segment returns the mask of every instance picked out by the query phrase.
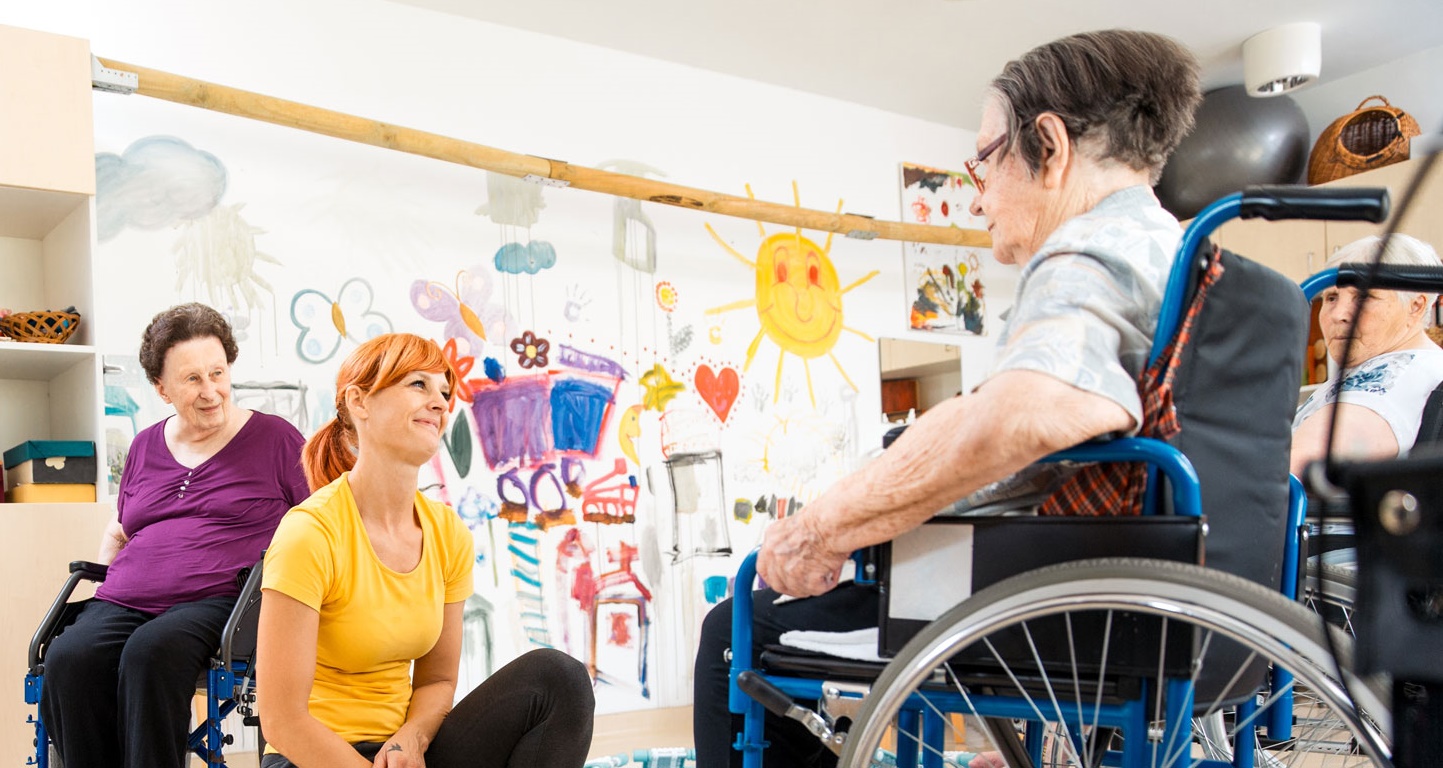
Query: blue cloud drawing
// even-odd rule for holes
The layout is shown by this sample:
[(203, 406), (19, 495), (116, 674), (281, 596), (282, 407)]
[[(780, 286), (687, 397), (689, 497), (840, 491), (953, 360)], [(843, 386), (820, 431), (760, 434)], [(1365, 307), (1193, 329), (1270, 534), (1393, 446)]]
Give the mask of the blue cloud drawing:
[(127, 227), (142, 229), (157, 229), (204, 216), (219, 203), (227, 187), (227, 172), (220, 160), (210, 153), (198, 150), (177, 137), (155, 135), (134, 141), (122, 154), (96, 153), (96, 200), (98, 239), (104, 241), (114, 237)]
[(536, 274), (541, 270), (551, 268), (556, 264), (557, 256), (554, 246), (546, 241), (532, 241), (526, 244), (514, 243), (506, 243), (496, 253), (494, 259), (495, 268), (500, 272), (512, 274)]

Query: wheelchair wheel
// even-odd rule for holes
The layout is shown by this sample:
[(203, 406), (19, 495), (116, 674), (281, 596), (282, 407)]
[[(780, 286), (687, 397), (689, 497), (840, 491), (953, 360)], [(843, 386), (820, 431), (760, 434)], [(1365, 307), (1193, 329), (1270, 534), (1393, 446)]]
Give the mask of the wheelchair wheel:
[(1314, 558), (1308, 563), (1303, 600), (1305, 605), (1333, 625), (1340, 628), (1351, 637), (1355, 635), (1352, 622), (1354, 600), (1356, 585), (1356, 566), (1321, 563)]
[[(1231, 761), (1235, 748), (1259, 748), (1253, 764), (1261, 766), (1389, 766), (1387, 695), (1375, 681), (1356, 678), (1342, 660), (1348, 691), (1339, 686), (1322, 624), (1308, 609), (1258, 585), (1224, 573), (1181, 563), (1134, 559), (1109, 559), (1069, 563), (1022, 574), (979, 592), (931, 624), (904, 647), (872, 688), (847, 738), (840, 766), (870, 768), (883, 738), (898, 736), (897, 716), (905, 707), (924, 712), (957, 708), (993, 724), (990, 740), (1005, 755), (1026, 751), (1022, 740), (995, 725), (1008, 703), (1043, 724), (1042, 755), (1047, 765), (1100, 766), (1104, 750), (1121, 748), (1123, 765), (1188, 766), (1203, 760)], [(1275, 741), (1252, 727), (1264, 720), (1277, 693), (1257, 692), (1247, 673), (1265, 663), (1292, 673), (1294, 700), (1289, 738)], [(1096, 718), (1103, 705), (1130, 697), (1141, 702), (1141, 726), (1130, 739)], [(1181, 689), (1146, 674), (1119, 685), (1128, 668), (1151, 658), (1176, 678), (1178, 644), (1193, 655), (1182, 663)], [(1227, 683), (1205, 690), (1203, 670), (1227, 641), (1236, 643), (1243, 658), (1206, 671)], [(1154, 641), (1141, 654), (1112, 640), (1119, 626), (1151, 625), (1152, 631), (1132, 636)], [(1335, 630), (1335, 642), (1349, 656), (1350, 642)], [(1206, 692), (1185, 710), (1187, 690)], [(1165, 713), (1177, 701), (1179, 710), (1170, 726)], [(1349, 691), (1359, 706), (1348, 703)]]

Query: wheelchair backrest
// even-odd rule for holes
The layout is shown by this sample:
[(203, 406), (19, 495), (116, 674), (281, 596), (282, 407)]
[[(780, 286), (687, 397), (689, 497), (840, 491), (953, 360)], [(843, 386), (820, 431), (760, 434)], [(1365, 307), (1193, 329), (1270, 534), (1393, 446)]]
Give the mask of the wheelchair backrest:
[[(1174, 394), (1181, 431), (1170, 442), (1189, 458), (1199, 475), (1203, 509), (1208, 521), (1206, 565), (1277, 589), (1281, 582), (1289, 490), (1289, 459), (1292, 419), (1307, 340), (1307, 305), (1298, 286), (1281, 274), (1227, 251), (1219, 253), (1225, 271), (1208, 294), (1193, 327), (1190, 342), (1183, 348), (1174, 384)], [(1199, 248), (1199, 263), (1214, 251), (1205, 240)]]
[(251, 663), (255, 653), (261, 595), (262, 572), (264, 561), (263, 557), (246, 573), (237, 602), (223, 630), (221, 641), (220, 658), (225, 668), (231, 669), (233, 662)]

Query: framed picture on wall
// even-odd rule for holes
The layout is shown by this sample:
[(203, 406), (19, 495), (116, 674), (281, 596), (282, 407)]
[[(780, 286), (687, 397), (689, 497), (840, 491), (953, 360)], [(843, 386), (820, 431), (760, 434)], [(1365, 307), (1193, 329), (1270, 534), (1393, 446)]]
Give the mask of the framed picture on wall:
[[(985, 312), (989, 277), (987, 267), (991, 262), (989, 249), (921, 243), (903, 243), (903, 261), (908, 327), (917, 330), (966, 335), (985, 335), (988, 331)], [(968, 208), (976, 193), (968, 174), (907, 163), (901, 165), (901, 188), (903, 220), (930, 225), (985, 229), (983, 220), (970, 214)]]

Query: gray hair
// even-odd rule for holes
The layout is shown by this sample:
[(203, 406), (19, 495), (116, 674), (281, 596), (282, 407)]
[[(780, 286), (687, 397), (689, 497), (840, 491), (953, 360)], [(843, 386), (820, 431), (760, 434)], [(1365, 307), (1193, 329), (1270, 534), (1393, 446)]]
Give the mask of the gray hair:
[(1170, 154), (1193, 128), (1195, 111), (1202, 98), (1199, 85), (1199, 65), (1195, 57), (1175, 39), (1153, 33), (1125, 30), (1106, 30), (1069, 36), (1038, 47), (1007, 64), (988, 90), (1006, 115), (1008, 134), (1004, 152), (1016, 150), (1033, 174), (1040, 170), (1043, 154), (1039, 134), (1028, 125), (1044, 112), (1060, 116), (1072, 141), (1087, 148), (1096, 160), (1114, 160), (1136, 170), (1148, 170), (1155, 184)]
[[(1412, 236), (1395, 233), (1389, 237), (1387, 245), (1382, 254), (1381, 262), (1386, 265), (1401, 266), (1421, 266), (1438, 267), (1443, 266), (1443, 261), (1432, 246)], [(1377, 253), (1382, 237), (1371, 235), (1352, 242), (1339, 248), (1326, 262), (1325, 267), (1336, 267), (1343, 264), (1367, 265), (1371, 263)], [(1426, 315), (1425, 325), (1431, 325), (1433, 320), (1432, 306), (1439, 296), (1435, 293), (1396, 291), (1398, 300), (1405, 305), (1415, 296), (1422, 295), (1429, 299), (1430, 311)]]

